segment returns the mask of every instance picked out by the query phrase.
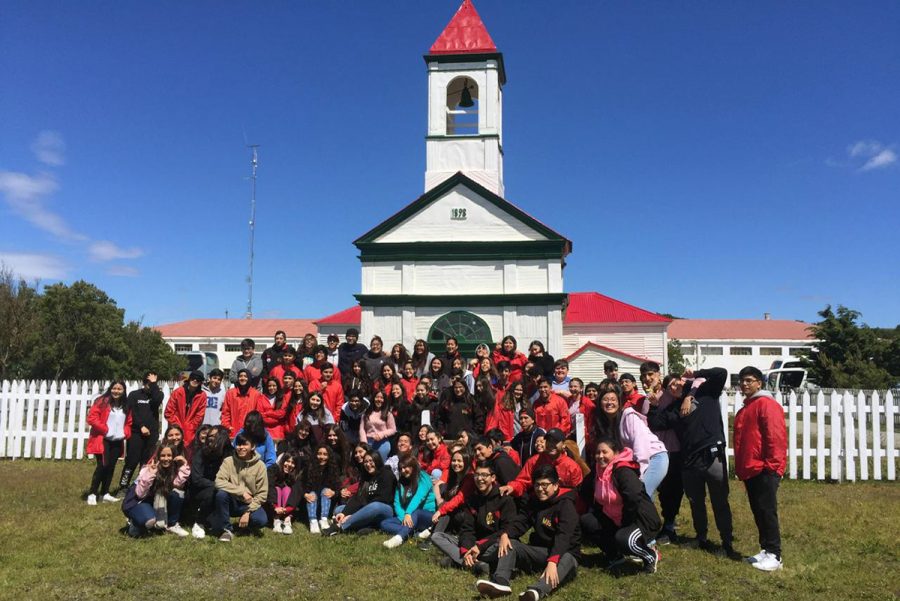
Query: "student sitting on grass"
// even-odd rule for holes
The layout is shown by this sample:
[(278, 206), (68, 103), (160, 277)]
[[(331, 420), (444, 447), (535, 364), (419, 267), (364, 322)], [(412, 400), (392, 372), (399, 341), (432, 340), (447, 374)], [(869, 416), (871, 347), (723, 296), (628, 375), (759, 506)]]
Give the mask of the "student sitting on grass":
[(155, 528), (168, 531), (180, 537), (188, 537), (188, 532), (178, 523), (184, 498), (183, 489), (187, 483), (190, 472), (190, 467), (181, 455), (176, 459), (176, 449), (169, 445), (163, 444), (140, 472), (134, 486), (130, 488), (121, 508), (129, 519), (128, 532), (129, 536), (137, 537)]
[[(579, 517), (575, 508), (575, 492), (560, 487), (560, 479), (553, 465), (543, 465), (534, 470), (532, 494), (508, 532), (512, 547), (509, 553), (512, 557), (501, 565), (506, 567), (512, 564), (523, 572), (540, 572), (540, 579), (518, 596), (520, 600), (537, 601), (575, 577), (580, 553), (580, 536)], [(508, 568), (501, 572), (500, 563), (491, 580), (476, 581), (476, 587), (484, 596), (497, 597), (510, 594), (511, 590), (507, 583), (511, 575)], [(517, 539), (532, 527), (533, 531), (527, 544)]]
[(436, 507), (431, 477), (421, 469), (416, 459), (410, 456), (401, 460), (399, 464), (400, 470), (399, 483), (395, 491), (394, 504), (394, 516), (381, 522), (381, 529), (393, 536), (382, 544), (389, 549), (398, 547), (415, 532), (420, 532), (428, 528), (431, 523), (431, 519)]
[(243, 529), (248, 527), (259, 529), (267, 523), (267, 517), (263, 506), (268, 494), (268, 480), (265, 466), (250, 440), (240, 433), (235, 439), (235, 452), (224, 460), (216, 478), (215, 510), (211, 518), (213, 532), (219, 535), (219, 541), (230, 542), (233, 538), (233, 527), (230, 518), (240, 516), (238, 526)]
[(340, 471), (330, 446), (321, 443), (316, 449), (315, 455), (310, 464), (306, 468), (303, 476), (294, 487), (294, 493), (288, 503), (296, 506), (299, 501), (299, 494), (302, 490), (302, 497), (306, 504), (310, 533), (318, 534), (330, 526), (329, 518), (332, 501), (340, 487)]
[(246, 415), (243, 427), (238, 433), (238, 435), (243, 435), (254, 445), (255, 450), (263, 461), (267, 469), (276, 463), (276, 451), (274, 442), (271, 436), (264, 426), (264, 421), (262, 415), (257, 411), (251, 411)]
[(620, 442), (613, 439), (602, 439), (595, 447), (596, 476), (593, 485), (593, 505), (589, 512), (581, 516), (581, 525), (586, 537), (597, 545), (615, 566), (624, 553), (641, 559), (644, 572), (652, 573), (656, 571), (659, 560), (658, 551), (646, 544), (655, 537), (661, 526), (661, 520), (653, 503), (647, 494), (639, 475), (640, 465), (634, 460), (631, 448), (623, 448)]
[(504, 486), (499, 487), (502, 495), (510, 494), (520, 498), (533, 488), (533, 474), (542, 466), (547, 465), (552, 466), (561, 485), (567, 488), (577, 489), (583, 481), (584, 473), (580, 465), (565, 453), (565, 437), (562, 431), (558, 429), (552, 429), (538, 439), (537, 449), (543, 449), (537, 454), (532, 456), (524, 465), (516, 478)]
[(333, 536), (343, 532), (354, 531), (362, 533), (362, 529), (375, 529), (385, 520), (394, 515), (393, 503), (396, 485), (396, 480), (390, 467), (384, 465), (378, 452), (368, 448), (363, 457), (362, 465), (363, 469), (357, 492), (343, 505), (337, 508), (333, 523), (323, 534)]
[(184, 523), (193, 525), (191, 532), (194, 538), (201, 539), (205, 537), (204, 525), (208, 525), (209, 518), (214, 509), (215, 493), (215, 478), (226, 456), (231, 455), (232, 451), (231, 439), (227, 428), (220, 426), (211, 429), (207, 435), (205, 446), (193, 455), (191, 463), (191, 470), (188, 491), (183, 514), (187, 518)]
[(430, 476), (433, 481), (440, 480), (446, 482), (449, 475), (447, 472), (450, 465), (450, 454), (441, 436), (435, 429), (430, 426), (424, 425), (420, 430), (420, 439), (423, 430), (425, 432), (424, 443), (420, 447), (418, 453), (418, 458), (420, 469), (425, 473)]
[(190, 448), (186, 449), (184, 443), (184, 433), (181, 427), (177, 425), (170, 424), (166, 430), (163, 441), (163, 443), (174, 446), (176, 450), (176, 457), (180, 456), (190, 460)]
[(288, 535), (293, 533), (291, 521), (294, 509), (289, 500), (293, 487), (300, 475), (300, 462), (299, 455), (291, 452), (285, 452), (281, 457), (279, 461), (268, 469), (268, 479), (269, 487), (266, 505), (272, 516), (273, 532)]

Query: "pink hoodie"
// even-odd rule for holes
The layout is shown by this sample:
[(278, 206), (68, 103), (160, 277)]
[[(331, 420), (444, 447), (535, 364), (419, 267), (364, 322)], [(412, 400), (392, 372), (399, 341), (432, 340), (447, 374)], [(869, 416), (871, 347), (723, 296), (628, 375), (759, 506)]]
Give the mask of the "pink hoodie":
[(666, 452), (666, 447), (658, 437), (648, 428), (646, 416), (629, 407), (623, 411), (620, 424), (620, 435), (623, 445), (632, 448), (635, 461), (639, 462), (642, 476), (648, 466), (651, 457), (662, 452)]
[[(145, 499), (149, 493), (155, 480), (157, 471), (156, 467), (145, 465), (141, 470), (136, 480), (135, 494), (140, 499)], [(190, 466), (186, 463), (179, 468), (174, 481), (174, 488), (183, 489), (190, 475)]]

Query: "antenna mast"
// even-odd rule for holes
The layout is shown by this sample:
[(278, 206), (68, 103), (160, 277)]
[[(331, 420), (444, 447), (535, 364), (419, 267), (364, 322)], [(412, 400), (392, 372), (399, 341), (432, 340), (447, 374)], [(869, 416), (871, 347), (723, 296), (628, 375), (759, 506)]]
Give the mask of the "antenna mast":
[(253, 276), (254, 254), (254, 237), (255, 223), (256, 201), (256, 185), (258, 161), (257, 149), (260, 145), (254, 144), (252, 145), (246, 145), (252, 150), (251, 167), (251, 198), (249, 228), (249, 270), (247, 278), (248, 288), (248, 294), (247, 309), (245, 319), (252, 319)]

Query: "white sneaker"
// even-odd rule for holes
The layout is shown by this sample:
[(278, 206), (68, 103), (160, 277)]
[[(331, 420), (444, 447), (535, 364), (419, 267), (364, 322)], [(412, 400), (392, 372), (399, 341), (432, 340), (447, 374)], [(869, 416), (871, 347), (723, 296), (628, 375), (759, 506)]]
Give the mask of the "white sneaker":
[(273, 531), (276, 533), (282, 533), (283, 523), (281, 519), (274, 519), (273, 522)]
[(167, 531), (176, 535), (181, 538), (189, 536), (189, 532), (182, 527), (178, 522), (173, 525), (168, 527)]
[(319, 520), (320, 530), (321, 531), (327, 530), (330, 526), (330, 522), (328, 518), (322, 518)]
[(476, 588), (482, 597), (497, 598), (510, 595), (512, 591), (510, 586), (499, 584), (486, 579), (481, 579), (476, 582)]
[(383, 542), (383, 546), (389, 549), (392, 549), (398, 547), (403, 544), (404, 540), (400, 535), (395, 535), (387, 540)]
[(766, 550), (760, 550), (755, 556), (748, 557), (744, 560), (749, 563), (754, 564), (760, 561), (764, 558), (766, 554)]
[(97, 496), (94, 494), (89, 494), (87, 498), (87, 504), (90, 506), (96, 506), (97, 504)]
[(282, 533), (286, 535), (290, 535), (294, 533), (293, 532), (292, 525), (290, 520), (286, 520), (283, 522)]
[(196, 539), (204, 539), (206, 535), (204, 528), (198, 523), (195, 523), (192, 528), (191, 532), (192, 536)]
[(420, 540), (427, 540), (431, 535), (432, 534), (430, 528), (426, 528), (426, 529), (418, 533), (417, 536)]
[(752, 564), (753, 567), (762, 571), (775, 571), (782, 568), (782, 561), (774, 554), (766, 552), (764, 557), (760, 560)]
[(116, 503), (120, 501), (121, 500), (114, 496), (108, 493), (103, 495), (102, 500), (104, 502), (112, 503)]
[(309, 529), (311, 534), (320, 534), (321, 530), (320, 529), (320, 525), (319, 520), (314, 519), (310, 520)]

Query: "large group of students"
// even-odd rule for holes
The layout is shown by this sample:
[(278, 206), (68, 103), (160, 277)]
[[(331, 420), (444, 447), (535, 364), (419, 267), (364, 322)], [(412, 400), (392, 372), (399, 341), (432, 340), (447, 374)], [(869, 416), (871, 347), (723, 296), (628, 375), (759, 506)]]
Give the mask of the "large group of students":
[[(87, 450), (97, 462), (86, 502), (121, 502), (130, 537), (160, 532), (231, 542), (235, 532), (292, 534), (299, 521), (312, 533), (329, 537), (382, 532), (389, 550), (413, 538), (421, 549), (437, 548), (444, 566), (473, 571), (482, 596), (509, 596), (514, 571), (538, 575), (518, 598), (538, 600), (576, 576), (583, 542), (600, 548), (605, 569), (654, 573), (660, 563), (660, 546), (683, 541), (739, 561), (743, 557), (734, 549), (724, 431), (719, 402), (728, 374), (720, 367), (663, 376), (651, 360), (640, 365), (641, 392), (635, 378), (608, 360), (597, 383), (569, 377), (567, 361), (553, 359), (538, 340), (522, 353), (509, 335), (493, 348), (481, 344), (470, 361), (463, 358), (453, 337), (436, 353), (421, 339), (410, 352), (400, 343), (385, 352), (381, 338), (375, 335), (367, 348), (352, 327), (343, 343), (329, 335), (327, 347), (309, 333), (295, 350), (280, 330), (273, 345), (258, 354), (253, 340), (245, 339), (227, 377), (223, 371), (194, 372), (172, 392), (163, 414), (169, 428), (160, 436), (161, 391), (154, 373), (145, 374), (142, 387), (127, 394), (124, 381), (114, 381), (89, 410), (90, 435)], [(733, 421), (734, 470), (744, 485), (759, 534), (760, 553), (744, 559), (756, 568), (768, 572), (782, 567), (776, 493), (786, 465), (786, 433), (782, 407), (762, 387), (762, 373), (746, 366), (738, 377), (745, 402)], [(684, 494), (688, 497), (696, 538), (689, 542), (676, 533), (675, 522)], [(717, 546), (708, 540), (707, 492), (720, 540)], [(111, 489), (116, 464), (125, 455), (117, 492)]]

